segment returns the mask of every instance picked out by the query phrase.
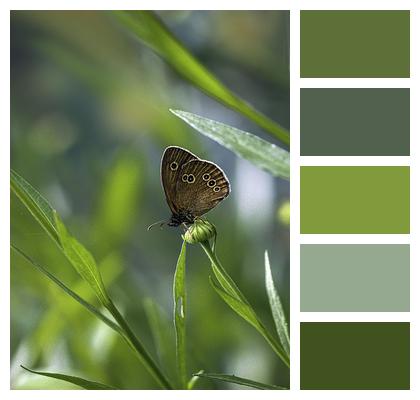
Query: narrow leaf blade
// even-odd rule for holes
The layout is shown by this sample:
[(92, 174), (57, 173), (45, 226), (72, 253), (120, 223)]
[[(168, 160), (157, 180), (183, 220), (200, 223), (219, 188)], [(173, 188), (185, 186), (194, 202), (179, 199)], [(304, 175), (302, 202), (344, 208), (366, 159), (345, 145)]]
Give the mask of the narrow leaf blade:
[(288, 390), (288, 388), (280, 386), (272, 385), (259, 382), (244, 378), (239, 377), (234, 375), (223, 374), (213, 373), (199, 373), (194, 375), (202, 378), (206, 378), (218, 380), (245, 386), (263, 390)]
[(221, 263), (219, 262), (213, 249), (211, 249), (209, 242), (205, 242), (200, 244), (211, 262), (211, 267), (219, 283), (224, 290), (234, 298), (247, 304), (248, 303), (245, 297), (241, 292), (234, 281), (223, 267)]
[(23, 178), (13, 170), (11, 172), (11, 189), (18, 197), (35, 218), (51, 237), (79, 274), (85, 279), (95, 292), (102, 304), (106, 306), (109, 301), (99, 270), (91, 254), (72, 236), (68, 232), (60, 217), (44, 197)]
[(97, 382), (88, 380), (80, 377), (69, 375), (57, 373), (38, 371), (33, 370), (21, 365), (22, 368), (31, 373), (52, 378), (64, 381), (69, 382), (80, 387), (84, 389), (91, 390), (116, 390), (116, 388)]
[(185, 281), (186, 259), (186, 242), (184, 241), (181, 248), (175, 271), (173, 288), (174, 304), (174, 319), (176, 338), (176, 349), (177, 367), (182, 388), (187, 388), (188, 380), (187, 374), (186, 351), (186, 294)]
[(252, 163), (259, 168), (264, 170), (275, 176), (289, 179), (290, 171), (290, 156), (289, 152), (252, 134), (233, 127), (189, 112), (178, 110), (169, 110), (175, 115), (184, 121), (199, 132), (220, 144), (233, 152), (240, 157), (245, 159)]
[(218, 281), (218, 285), (212, 277), (210, 277), (210, 283), (216, 291), (229, 306), (239, 315), (254, 327), (260, 333), (275, 352), (288, 367), (290, 364), (290, 358), (283, 348), (271, 334), (258, 317), (251, 305), (246, 298), (241, 292), (227, 272), (222, 266), (210, 246), (209, 242), (203, 242), (201, 245), (212, 264), (212, 268)]
[(70, 262), (83, 279), (90, 285), (104, 306), (109, 305), (109, 299), (97, 265), (93, 257), (90, 252), (71, 235), (70, 235), (65, 226), (56, 212), (54, 212), (55, 222), (61, 247), (64, 253)]
[(265, 274), (266, 288), (268, 299), (278, 335), (281, 343), (288, 356), (290, 356), (290, 342), (287, 323), (282, 304), (280, 298), (274, 285), (268, 254), (267, 250), (265, 253)]
[(232, 296), (228, 293), (216, 283), (210, 275), (210, 283), (213, 288), (216, 292), (225, 302), (229, 307), (250, 324), (259, 331), (261, 332), (261, 326), (252, 308), (248, 304), (244, 303), (239, 299)]
[(37, 203), (36, 191), (25, 181), (29, 189), (22, 190), (21, 185), (19, 180), (14, 178), (16, 174), (12, 174), (12, 191), (14, 186), (23, 193), (22, 198), (23, 203), (34, 215), (43, 228), (48, 231), (50, 227), (49, 224), (52, 218), (54, 230), (50, 234), (60, 249), (83, 279), (90, 285), (101, 302), (111, 313), (121, 328), (119, 331), (132, 349), (163, 388), (172, 389), (171, 384), (145, 349), (143, 345), (129, 327), (125, 320), (119, 312), (108, 296), (97, 265), (91, 254), (69, 233), (55, 210), (50, 207), (48, 210), (51, 214), (44, 215), (40, 210), (45, 204), (46, 200)]
[(57, 278), (51, 273), (42, 266), (36, 262), (27, 255), (21, 250), (12, 244), (11, 248), (15, 251), (40, 272), (62, 289), (65, 292), (85, 308), (95, 316), (106, 324), (112, 329), (118, 333), (123, 334), (121, 328), (107, 317), (100, 312), (96, 307), (91, 304), (87, 302), (76, 293), (68, 287)]
[(54, 210), (45, 198), (22, 177), (12, 169), (11, 171), (10, 182), (12, 190), (38, 222), (41, 226), (51, 237), (58, 244), (58, 233), (55, 225), (54, 214)]
[(195, 58), (173, 35), (161, 21), (157, 18), (155, 14), (149, 11), (114, 11), (114, 14), (122, 25), (126, 27), (137, 38), (151, 48), (171, 65), (181, 76), (206, 93), (225, 105), (241, 113), (260, 126), (272, 135), (286, 144), (290, 143), (289, 133), (268, 117), (256, 110), (246, 102), (234, 94), (201, 64)]

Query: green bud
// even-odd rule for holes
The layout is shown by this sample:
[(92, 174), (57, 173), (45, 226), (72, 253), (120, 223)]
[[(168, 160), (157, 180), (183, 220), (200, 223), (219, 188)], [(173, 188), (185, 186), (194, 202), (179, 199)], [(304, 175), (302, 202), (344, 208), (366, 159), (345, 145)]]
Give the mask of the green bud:
[(212, 238), (216, 235), (216, 230), (215, 226), (208, 221), (201, 219), (197, 219), (188, 229), (183, 236), (184, 239), (187, 243), (194, 244), (206, 241)]

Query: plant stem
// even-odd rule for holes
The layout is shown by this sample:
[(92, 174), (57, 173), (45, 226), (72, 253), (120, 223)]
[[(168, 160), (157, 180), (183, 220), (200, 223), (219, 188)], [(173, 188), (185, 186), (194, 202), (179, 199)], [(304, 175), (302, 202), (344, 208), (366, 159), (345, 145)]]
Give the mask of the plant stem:
[(138, 339), (124, 318), (118, 310), (112, 301), (107, 304), (107, 308), (113, 316), (124, 332), (124, 338), (128, 343), (135, 351), (137, 355), (151, 375), (153, 376), (162, 388), (167, 389), (173, 389), (173, 387), (144, 347)]

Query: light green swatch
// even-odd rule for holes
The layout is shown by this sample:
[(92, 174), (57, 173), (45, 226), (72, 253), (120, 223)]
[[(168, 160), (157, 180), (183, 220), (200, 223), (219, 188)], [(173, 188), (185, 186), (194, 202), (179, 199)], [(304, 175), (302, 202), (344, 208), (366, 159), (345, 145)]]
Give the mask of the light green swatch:
[(302, 244), (300, 251), (301, 311), (306, 312), (406, 312), (410, 311), (410, 263), (409, 244)]
[(353, 166), (349, 167), (337, 166), (319, 167), (305, 166), (301, 168), (300, 185), (300, 209), (301, 233), (306, 234), (406, 234), (410, 233), (410, 171), (408, 166)]

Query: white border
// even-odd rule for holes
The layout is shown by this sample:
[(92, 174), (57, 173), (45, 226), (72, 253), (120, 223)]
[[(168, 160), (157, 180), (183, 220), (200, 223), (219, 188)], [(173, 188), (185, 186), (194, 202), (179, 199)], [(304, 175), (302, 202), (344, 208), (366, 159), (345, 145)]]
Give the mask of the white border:
[[(243, 10), (269, 10), (282, 9), (291, 11), (291, 133), (292, 137), (291, 160), (291, 346), (291, 390), (287, 392), (264, 391), (257, 394), (267, 398), (304, 399), (319, 399), (332, 398), (352, 399), (356, 396), (362, 399), (412, 399), (420, 396), (419, 386), (416, 379), (420, 374), (418, 357), (420, 346), (417, 339), (420, 335), (419, 325), (419, 291), (417, 287), (420, 276), (419, 269), (419, 214), (415, 206), (411, 207), (411, 235), (383, 236), (377, 237), (378, 243), (386, 243), (391, 239), (398, 243), (411, 243), (411, 312), (408, 317), (393, 313), (380, 313), (383, 318), (401, 317), (402, 321), (411, 320), (411, 348), (411, 391), (299, 391), (299, 320), (308, 320), (308, 313), (299, 313), (299, 243), (342, 243), (375, 243), (374, 235), (352, 235), (352, 242), (344, 235), (323, 235), (322, 240), (314, 235), (299, 235), (299, 166), (301, 162), (299, 155), (299, 87), (411, 87), (411, 157), (409, 161), (411, 168), (411, 205), (419, 204), (418, 185), (420, 181), (419, 166), (419, 83), (418, 79), (420, 47), (418, 41), (420, 35), (419, 2), (415, 0), (315, 0), (251, 1), (247, 0), (183, 1), (156, 0), (152, 2), (144, 1), (124, 0), (117, 2), (109, 0), (97, 1), (86, 0), (60, 1), (11, 1), (3, 0), (1, 4), (0, 37), (3, 55), (7, 55), (1, 64), (2, 95), (1, 112), (2, 135), (0, 180), (2, 192), (2, 214), (1, 235), (2, 275), (0, 281), (0, 301), (3, 319), (0, 341), (1, 349), (0, 380), (1, 398), (32, 399), (56, 399), (57, 391), (9, 391), (9, 317), (9, 263), (9, 156), (10, 108), (9, 77), (10, 9), (142, 9)], [(299, 13), (299, 9), (411, 9), (411, 79), (406, 79), (348, 79), (299, 79)], [(171, 391), (125, 391), (117, 393), (120, 398), (171, 398), (175, 396)], [(217, 391), (217, 397), (252, 399), (256, 396), (255, 391)], [(101, 391), (100, 396), (104, 399), (114, 399), (116, 394), (110, 391)], [(328, 312), (329, 316), (316, 313), (313, 317), (333, 320), (339, 317)], [(60, 391), (60, 397), (71, 399), (76, 393), (71, 391)], [(93, 393), (78, 390), (77, 396), (81, 398), (91, 398)], [(197, 392), (185, 391), (181, 395), (186, 398), (197, 398)], [(215, 394), (211, 391), (200, 391), (200, 396), (210, 398)], [(366, 313), (355, 313), (354, 320), (360, 320)], [(330, 165), (328, 159), (322, 157), (322, 165)], [(388, 165), (395, 161), (383, 160)]]
[[(396, 4), (398, 9), (410, 9), (411, 43), (410, 55), (411, 59), (410, 78), (390, 79), (367, 78), (361, 79), (336, 78), (330, 79), (299, 79), (300, 88), (410, 88), (410, 95), (411, 99), (410, 132), (411, 146), (410, 157), (330, 157), (326, 156), (312, 157), (299, 157), (299, 165), (306, 166), (364, 166), (396, 166), (401, 165), (410, 166), (410, 181), (411, 223), (410, 234), (404, 235), (320, 235), (299, 234), (291, 237), (291, 244), (299, 240), (301, 244), (358, 243), (364, 244), (373, 243), (399, 243), (410, 244), (410, 312), (307, 312), (298, 312), (300, 321), (311, 322), (335, 322), (358, 321), (365, 322), (369, 321), (380, 322), (384, 321), (405, 322), (411, 322), (411, 387), (410, 391), (395, 391), (393, 397), (414, 398), (420, 397), (418, 380), (419, 372), (418, 352), (419, 292), (417, 286), (419, 275), (417, 265), (419, 265), (418, 246), (418, 224), (419, 220), (417, 209), (414, 205), (419, 202), (418, 189), (418, 163), (419, 141), (418, 137), (419, 125), (418, 117), (419, 113), (419, 99), (418, 64), (419, 57), (418, 40), (420, 36), (419, 29), (419, 11), (418, 4), (412, 3), (408, 5), (404, 2), (378, 2), (379, 7), (371, 7), (372, 3), (368, 3), (367, 9), (377, 8), (381, 9), (392, 8)], [(357, 391), (357, 396), (364, 398), (386, 398), (390, 392), (382, 391)], [(300, 273), (295, 271), (293, 275), (293, 282), (290, 287), (295, 302), (299, 302), (296, 278)], [(291, 209), (291, 224), (297, 226), (301, 225), (296, 207)], [(299, 270), (300, 266), (298, 261), (299, 255), (295, 254), (291, 266), (291, 270)], [(330, 391), (321, 391), (317, 393), (310, 391), (317, 398), (331, 395)], [(349, 9), (362, 9), (357, 2), (347, 3)], [(296, 136), (300, 135), (294, 130), (294, 151), (298, 153)], [(318, 6), (326, 3), (322, 1), (313, 2)], [(346, 391), (337, 391), (341, 398)], [(292, 174), (291, 183), (297, 178)], [(297, 361), (292, 358), (291, 366)], [(330, 9), (338, 9), (341, 7), (333, 7)], [(295, 115), (292, 120), (299, 117)], [(292, 346), (293, 351), (297, 350)]]

